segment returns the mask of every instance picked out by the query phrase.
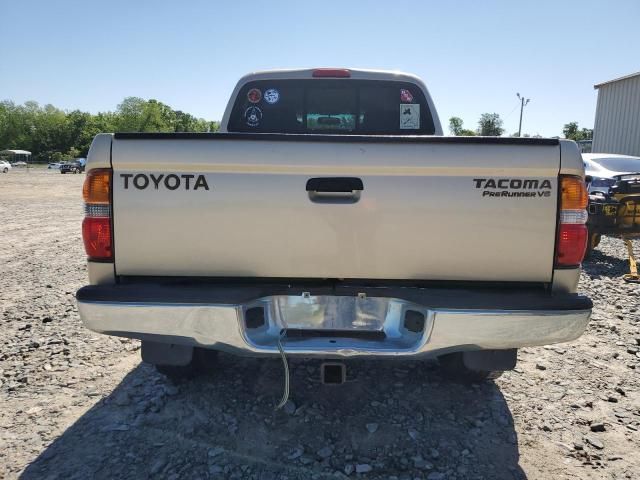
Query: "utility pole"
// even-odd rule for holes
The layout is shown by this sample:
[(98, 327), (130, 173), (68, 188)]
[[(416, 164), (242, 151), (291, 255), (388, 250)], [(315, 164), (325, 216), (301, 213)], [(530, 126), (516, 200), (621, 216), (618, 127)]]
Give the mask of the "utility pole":
[(522, 95), (522, 98), (518, 92), (517, 96), (520, 100), (521, 104), (520, 119), (519, 124), (518, 137), (522, 136), (521, 135), (522, 120), (524, 107), (529, 103), (530, 99), (525, 99)]

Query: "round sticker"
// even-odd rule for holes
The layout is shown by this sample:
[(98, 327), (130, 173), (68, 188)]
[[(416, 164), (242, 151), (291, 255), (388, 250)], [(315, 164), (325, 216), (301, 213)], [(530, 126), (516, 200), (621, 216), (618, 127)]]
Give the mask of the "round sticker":
[(260, 90), (256, 88), (253, 88), (248, 91), (247, 96), (248, 101), (252, 103), (259, 103), (262, 97), (262, 94)]
[(261, 109), (256, 106), (252, 106), (247, 108), (244, 114), (245, 120), (247, 125), (251, 127), (255, 127), (259, 125), (263, 115)]
[(400, 96), (401, 102), (408, 103), (412, 102), (413, 100), (413, 96), (411, 92), (409, 90), (405, 89), (401, 89), (400, 92)]
[(265, 90), (264, 97), (265, 101), (270, 104), (274, 104), (278, 102), (279, 100), (279, 91), (276, 89), (272, 89)]

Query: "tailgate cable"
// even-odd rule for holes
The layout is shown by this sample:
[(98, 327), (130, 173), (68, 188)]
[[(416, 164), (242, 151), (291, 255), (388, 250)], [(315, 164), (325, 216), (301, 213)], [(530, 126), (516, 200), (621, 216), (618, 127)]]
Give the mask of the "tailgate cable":
[(287, 359), (281, 342), (282, 339), (285, 338), (287, 332), (286, 328), (283, 328), (280, 333), (279, 337), (277, 339), (277, 345), (283, 362), (284, 370), (284, 388), (283, 395), (279, 403), (274, 410), (278, 410), (282, 408), (287, 403), (289, 396), (290, 380), (290, 376)]

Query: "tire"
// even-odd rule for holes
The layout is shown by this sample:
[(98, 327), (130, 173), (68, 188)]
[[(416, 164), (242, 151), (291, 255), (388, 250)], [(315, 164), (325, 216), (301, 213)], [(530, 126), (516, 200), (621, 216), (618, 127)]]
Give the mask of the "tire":
[(176, 383), (192, 379), (203, 374), (210, 373), (215, 370), (218, 351), (200, 348), (194, 348), (193, 355), (190, 363), (186, 365), (162, 365), (156, 364), (155, 367), (158, 372), (166, 376), (171, 382)]
[(6, 166), (3, 170), (3, 173), (8, 173), (8, 169)]
[(496, 371), (474, 370), (470, 369), (464, 364), (462, 351), (438, 357), (439, 363), (447, 378), (460, 383), (482, 383), (482, 382), (498, 378), (503, 372), (501, 371)]

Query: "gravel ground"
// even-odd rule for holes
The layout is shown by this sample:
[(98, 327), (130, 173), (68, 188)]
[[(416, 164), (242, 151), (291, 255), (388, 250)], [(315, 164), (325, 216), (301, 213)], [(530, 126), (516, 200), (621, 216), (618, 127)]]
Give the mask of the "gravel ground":
[(445, 381), (434, 362), (348, 362), (349, 383), (338, 387), (321, 386), (317, 361), (292, 361), (291, 401), (283, 411), (272, 411), (281, 394), (282, 373), (280, 360), (253, 360), (221, 355), (218, 373), (176, 386), (139, 360), (139, 343), (93, 334), (80, 325), (73, 293), (87, 281), (79, 228), (82, 216), (80, 192), (83, 175), (61, 175), (47, 170), (15, 171), (0, 176), (0, 432), (0, 478), (52, 479), (119, 478), (197, 478), (278, 479), (350, 478), (401, 479), (638, 478), (640, 474), (640, 353), (640, 317), (638, 313), (640, 285), (626, 284), (620, 279), (627, 267), (622, 242), (607, 238), (584, 268), (579, 289), (595, 300), (594, 316), (585, 335), (571, 344), (520, 350), (518, 369), (486, 384), (465, 386)]

